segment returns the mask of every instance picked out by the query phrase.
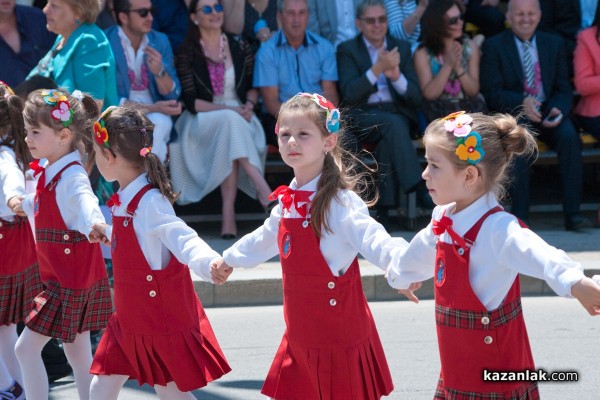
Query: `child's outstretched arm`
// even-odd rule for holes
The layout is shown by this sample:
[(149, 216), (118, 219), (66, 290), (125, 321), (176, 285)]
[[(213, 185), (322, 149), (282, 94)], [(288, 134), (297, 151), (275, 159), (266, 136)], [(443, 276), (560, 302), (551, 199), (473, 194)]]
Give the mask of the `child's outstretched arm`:
[(571, 295), (579, 300), (579, 301), (589, 314), (593, 316), (600, 315), (600, 285), (592, 279), (588, 277), (585, 277), (574, 284), (571, 289)]
[(397, 290), (399, 294), (402, 294), (407, 297), (407, 299), (415, 303), (418, 303), (419, 301), (418, 297), (413, 292), (421, 288), (422, 284), (421, 282), (413, 282), (415, 283), (411, 283), (408, 289), (401, 289)]
[(222, 257), (211, 264), (211, 276), (215, 284), (220, 285), (224, 284), (233, 271), (233, 268), (226, 264)]
[(95, 223), (89, 236), (91, 242), (100, 242), (106, 246), (110, 246), (110, 241), (109, 237), (110, 237), (111, 226), (105, 223)]

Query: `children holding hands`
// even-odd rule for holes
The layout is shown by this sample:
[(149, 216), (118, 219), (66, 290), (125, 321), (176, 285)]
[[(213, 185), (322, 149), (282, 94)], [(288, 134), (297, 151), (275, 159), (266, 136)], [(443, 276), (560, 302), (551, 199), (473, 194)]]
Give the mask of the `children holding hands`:
[(91, 389), (91, 400), (116, 399), (124, 383), (130, 378), (136, 379), (140, 385), (146, 383), (154, 387), (161, 400), (196, 399), (190, 391), (202, 387), (230, 371), (200, 301), (195, 292), (188, 267), (203, 279), (212, 283), (210, 267), (220, 256), (176, 215), (171, 204), (176, 198), (161, 160), (152, 151), (153, 125), (142, 112), (129, 108), (109, 107), (93, 125), (97, 168), (107, 181), (118, 181), (120, 189), (108, 201), (113, 217), (113, 227), (101, 223), (94, 226), (98, 234), (109, 238), (112, 249), (115, 311), (101, 340), (95, 355), (91, 370), (94, 377)]

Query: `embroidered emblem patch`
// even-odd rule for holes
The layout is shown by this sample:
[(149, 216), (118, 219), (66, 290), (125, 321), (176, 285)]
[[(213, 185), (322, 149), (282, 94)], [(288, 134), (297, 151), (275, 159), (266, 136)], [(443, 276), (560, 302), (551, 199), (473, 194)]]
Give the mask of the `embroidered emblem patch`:
[(437, 261), (436, 265), (435, 274), (435, 283), (438, 287), (443, 285), (445, 281), (446, 276), (446, 272), (444, 260), (440, 257)]
[(39, 196), (37, 195), (35, 195), (34, 202), (34, 216), (37, 216), (39, 211)]
[(288, 231), (283, 235), (282, 242), (282, 247), (281, 245), (282, 250), (282, 254), (284, 258), (286, 258), (290, 255), (291, 251), (291, 235)]

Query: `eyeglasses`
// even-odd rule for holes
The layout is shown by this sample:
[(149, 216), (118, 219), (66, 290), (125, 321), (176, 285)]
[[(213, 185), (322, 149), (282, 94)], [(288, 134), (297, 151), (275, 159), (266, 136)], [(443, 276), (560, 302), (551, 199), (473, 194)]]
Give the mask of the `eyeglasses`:
[(386, 24), (388, 20), (387, 16), (383, 15), (385, 16), (374, 17), (370, 17), (358, 18), (363, 21), (367, 24), (369, 25), (373, 25), (377, 22), (380, 24)]
[(127, 13), (134, 12), (138, 13), (138, 14), (141, 18), (145, 18), (146, 17), (153, 12), (153, 8), (151, 7), (147, 8), (143, 8), (126, 10)]
[(448, 19), (448, 25), (455, 25), (460, 21), (458, 20), (462, 21), (464, 20), (464, 16), (463, 14), (459, 14), (459, 15), (452, 17)]
[(215, 13), (219, 13), (223, 12), (223, 6), (218, 3), (213, 6), (206, 5), (199, 8), (195, 11), (201, 11), (206, 15), (210, 15), (213, 11), (213, 9)]

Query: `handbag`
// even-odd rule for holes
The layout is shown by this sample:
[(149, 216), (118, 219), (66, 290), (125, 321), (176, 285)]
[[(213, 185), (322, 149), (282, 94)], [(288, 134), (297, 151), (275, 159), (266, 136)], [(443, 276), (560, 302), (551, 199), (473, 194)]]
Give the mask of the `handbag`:
[(439, 118), (442, 118), (454, 112), (461, 111), (466, 111), (467, 113), (488, 112), (488, 109), (483, 96), (480, 93), (474, 96), (462, 98), (449, 98), (434, 100), (424, 100), (424, 112), (429, 122)]

